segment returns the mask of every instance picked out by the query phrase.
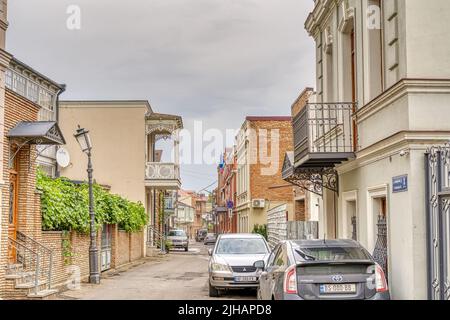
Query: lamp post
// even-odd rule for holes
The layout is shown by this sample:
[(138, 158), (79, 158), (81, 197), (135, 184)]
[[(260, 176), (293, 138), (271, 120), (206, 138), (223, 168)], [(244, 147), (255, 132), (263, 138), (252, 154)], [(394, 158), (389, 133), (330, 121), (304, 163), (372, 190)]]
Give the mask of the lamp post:
[(100, 284), (100, 276), (98, 262), (97, 234), (95, 226), (94, 196), (93, 195), (93, 170), (91, 156), (92, 145), (88, 131), (79, 126), (74, 136), (79, 144), (82, 151), (87, 154), (88, 158), (88, 166), (87, 171), (88, 175), (89, 195), (89, 204), (90, 226), (90, 236), (89, 259), (89, 268), (90, 272), (89, 279), (89, 283), (94, 284)]

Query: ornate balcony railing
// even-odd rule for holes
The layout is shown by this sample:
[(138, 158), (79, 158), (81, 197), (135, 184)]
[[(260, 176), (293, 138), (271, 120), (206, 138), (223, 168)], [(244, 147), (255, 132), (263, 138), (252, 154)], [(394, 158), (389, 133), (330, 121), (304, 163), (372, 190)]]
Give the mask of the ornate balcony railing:
[(336, 164), (353, 157), (357, 141), (353, 123), (353, 115), (356, 105), (353, 103), (312, 103), (307, 105), (295, 117), (293, 121), (295, 150), (294, 151), (294, 161), (296, 166), (315, 167), (332, 167)]
[(180, 179), (179, 168), (175, 163), (171, 163), (150, 162), (146, 164), (146, 180), (175, 180)]

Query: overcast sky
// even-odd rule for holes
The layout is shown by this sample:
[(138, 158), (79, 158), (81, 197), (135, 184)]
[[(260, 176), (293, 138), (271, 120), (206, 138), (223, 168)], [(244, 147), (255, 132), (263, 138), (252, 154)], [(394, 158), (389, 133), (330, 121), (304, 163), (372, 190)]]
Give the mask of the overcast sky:
[[(239, 128), (247, 115), (289, 115), (291, 105), (303, 88), (314, 84), (314, 46), (304, 29), (304, 22), (313, 5), (310, 0), (96, 0), (14, 0), (8, 2), (10, 25), (7, 36), (7, 50), (24, 62), (58, 82), (68, 84), (62, 99), (148, 99), (156, 112), (182, 115), (186, 129), (192, 129), (194, 120), (202, 120), (204, 128), (217, 128), (221, 130)], [(182, 167), (183, 188), (197, 191), (217, 180), (215, 166), (190, 165)], [(66, 26), (68, 5), (78, 5), (81, 9), (81, 30), (69, 30)]]

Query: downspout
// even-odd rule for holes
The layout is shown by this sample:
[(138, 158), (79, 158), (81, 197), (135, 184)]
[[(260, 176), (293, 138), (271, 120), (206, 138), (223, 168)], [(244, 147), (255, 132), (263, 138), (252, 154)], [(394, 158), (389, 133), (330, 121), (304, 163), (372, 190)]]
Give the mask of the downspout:
[(430, 203), (429, 205), (430, 197), (430, 184), (429, 159), (430, 155), (427, 151), (424, 158), (425, 162), (426, 188), (425, 187), (426, 216), (426, 224), (427, 246), (427, 254), (426, 252), (427, 260), (427, 288), (428, 300), (433, 300), (432, 273), (432, 254), (431, 254), (433, 246), (432, 240), (430, 209)]
[[(60, 104), (60, 95), (66, 91), (66, 85), (62, 83), (56, 97), (56, 121), (59, 125), (59, 118), (60, 114), (59, 110)], [(60, 173), (58, 164), (56, 161), (55, 170), (55, 175), (57, 178), (60, 177)]]

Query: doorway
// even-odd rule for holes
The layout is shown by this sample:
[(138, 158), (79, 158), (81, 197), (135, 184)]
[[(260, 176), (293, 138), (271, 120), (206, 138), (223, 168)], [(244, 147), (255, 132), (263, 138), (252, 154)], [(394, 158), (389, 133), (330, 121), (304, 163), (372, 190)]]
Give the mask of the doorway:
[[(18, 202), (19, 186), (18, 157), (15, 158), (9, 171), (9, 194), (8, 229), (8, 237), (14, 241), (17, 239), (18, 221)], [(16, 250), (13, 245), (10, 249), (8, 254), (10, 263), (16, 263), (17, 257)]]
[(112, 240), (112, 225), (106, 224), (104, 224), (102, 229), (101, 246), (101, 270), (102, 272), (107, 270), (111, 268), (111, 262)]

